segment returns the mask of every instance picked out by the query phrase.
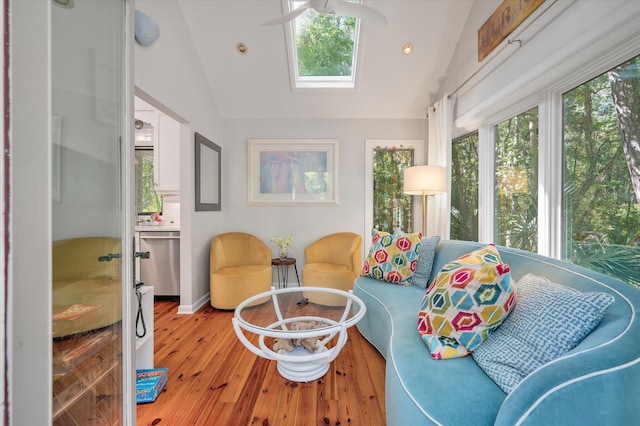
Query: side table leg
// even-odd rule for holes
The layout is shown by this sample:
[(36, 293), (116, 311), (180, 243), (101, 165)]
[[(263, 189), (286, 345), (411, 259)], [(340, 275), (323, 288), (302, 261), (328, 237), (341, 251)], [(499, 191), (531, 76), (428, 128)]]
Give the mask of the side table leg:
[(281, 288), (281, 282), (282, 284), (281, 275), (281, 266), (276, 266), (277, 276), (278, 284), (278, 288)]
[(297, 281), (300, 288), (301, 285), (298, 273), (296, 264), (294, 262), (294, 268), (296, 275)]
[(285, 264), (283, 267), (282, 265), (283, 271), (283, 275), (282, 288), (286, 288), (287, 287), (288, 279), (288, 268)]

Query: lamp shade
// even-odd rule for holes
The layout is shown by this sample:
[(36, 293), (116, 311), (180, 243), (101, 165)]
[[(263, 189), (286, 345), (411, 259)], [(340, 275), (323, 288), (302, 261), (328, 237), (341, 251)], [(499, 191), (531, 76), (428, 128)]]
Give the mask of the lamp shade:
[(446, 178), (445, 167), (433, 165), (417, 166), (409, 167), (404, 170), (404, 193), (412, 195), (434, 195), (446, 192)]

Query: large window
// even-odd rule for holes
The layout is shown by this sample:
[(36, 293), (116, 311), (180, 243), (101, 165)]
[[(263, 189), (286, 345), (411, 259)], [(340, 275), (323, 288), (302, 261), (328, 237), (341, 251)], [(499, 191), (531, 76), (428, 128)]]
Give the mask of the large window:
[(537, 212), (538, 199), (537, 195), (538, 183), (538, 111), (537, 107), (511, 118), (501, 123), (496, 126), (495, 143), (495, 235), (498, 244), (530, 251), (536, 252), (538, 239)]
[(636, 285), (640, 286), (640, 74), (640, 55), (569, 91), (563, 95), (564, 117), (564, 202), (565, 258), (575, 263), (610, 274)]
[(478, 194), (479, 174), (478, 132), (452, 140), (451, 182), (451, 221), (450, 238), (459, 240), (478, 241)]
[(413, 232), (414, 224), (413, 213), (413, 197), (403, 193), (403, 177), (404, 169), (413, 165), (414, 150), (410, 148), (385, 148), (377, 147), (373, 153), (373, 225), (377, 230), (393, 233), (399, 230), (406, 232)]

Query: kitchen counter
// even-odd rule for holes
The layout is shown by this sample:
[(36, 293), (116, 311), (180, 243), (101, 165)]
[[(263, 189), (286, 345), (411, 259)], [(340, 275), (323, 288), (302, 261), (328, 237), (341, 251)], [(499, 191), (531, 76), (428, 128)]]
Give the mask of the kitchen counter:
[(169, 223), (165, 224), (161, 223), (157, 225), (145, 224), (147, 225), (135, 225), (135, 232), (141, 232), (168, 231), (180, 231), (180, 226), (177, 224), (173, 224)]

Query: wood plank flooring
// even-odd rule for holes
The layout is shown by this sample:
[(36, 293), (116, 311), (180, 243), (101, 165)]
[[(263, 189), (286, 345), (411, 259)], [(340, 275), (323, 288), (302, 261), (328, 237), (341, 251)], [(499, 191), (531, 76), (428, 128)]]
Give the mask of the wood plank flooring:
[(276, 368), (276, 362), (257, 357), (244, 347), (236, 337), (231, 324), (232, 312), (217, 310), (208, 305), (192, 315), (177, 315), (178, 302), (171, 300), (156, 300), (154, 312), (155, 366), (169, 368), (169, 378), (164, 390), (155, 402), (137, 405), (137, 425), (259, 425), (263, 426), (368, 425), (376, 426), (385, 425), (384, 376), (385, 360), (371, 344), (362, 337), (356, 327), (349, 329), (347, 343), (324, 377), (309, 383), (291, 382), (281, 377)]

